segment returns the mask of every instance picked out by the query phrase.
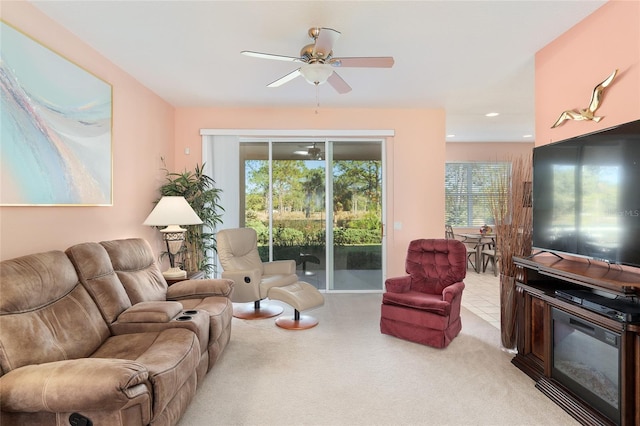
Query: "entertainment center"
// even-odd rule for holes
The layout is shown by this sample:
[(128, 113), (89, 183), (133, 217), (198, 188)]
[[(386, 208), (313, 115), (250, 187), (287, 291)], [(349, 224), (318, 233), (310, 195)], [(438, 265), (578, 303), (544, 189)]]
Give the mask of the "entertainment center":
[(588, 289), (614, 296), (627, 297), (640, 295), (640, 273), (582, 259), (563, 259), (551, 254), (541, 254), (531, 258), (514, 258), (519, 273), (516, 279), (518, 335), (517, 342), (517, 353), (511, 362), (537, 382), (535, 386), (580, 422), (589, 425), (640, 425), (640, 323), (623, 322), (604, 313), (600, 313), (556, 294), (556, 290), (571, 290)]
[(640, 425), (640, 120), (533, 149), (532, 236), (533, 256), (513, 258), (516, 268), (516, 289), (517, 353), (511, 362), (537, 382), (535, 386), (581, 423), (589, 425)]

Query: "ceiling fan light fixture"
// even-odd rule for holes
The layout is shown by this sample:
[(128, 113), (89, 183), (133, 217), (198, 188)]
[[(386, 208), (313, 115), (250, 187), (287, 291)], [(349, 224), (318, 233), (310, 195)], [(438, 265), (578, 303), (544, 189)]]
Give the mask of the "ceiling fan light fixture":
[(300, 69), (300, 72), (307, 82), (315, 85), (324, 84), (331, 75), (333, 71), (330, 65), (318, 63), (312, 63), (303, 65)]
[(308, 154), (312, 160), (322, 160), (322, 154), (321, 149), (314, 146), (314, 147), (308, 149)]

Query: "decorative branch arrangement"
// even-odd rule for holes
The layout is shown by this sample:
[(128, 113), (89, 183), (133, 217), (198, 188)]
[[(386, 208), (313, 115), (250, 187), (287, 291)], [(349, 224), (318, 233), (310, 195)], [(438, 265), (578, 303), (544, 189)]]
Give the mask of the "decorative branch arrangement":
[(494, 176), (493, 181), (494, 189), (490, 201), (495, 223), (496, 243), (496, 251), (499, 255), (501, 310), (501, 337), (503, 346), (508, 349), (514, 348), (516, 341), (516, 322), (515, 281), (517, 269), (512, 257), (530, 256), (532, 247), (532, 220), (531, 197), (532, 167), (532, 158), (530, 155), (515, 158), (511, 160), (512, 165), (511, 170)]
[(532, 170), (532, 161), (531, 156), (523, 156), (512, 159), (511, 173), (507, 172), (495, 175), (493, 185), (495, 189), (490, 199), (490, 203), (495, 223), (495, 232), (497, 237), (496, 248), (501, 254), (500, 273), (509, 276), (516, 276), (516, 267), (512, 260), (512, 256), (527, 256), (531, 254), (532, 225), (531, 192)]

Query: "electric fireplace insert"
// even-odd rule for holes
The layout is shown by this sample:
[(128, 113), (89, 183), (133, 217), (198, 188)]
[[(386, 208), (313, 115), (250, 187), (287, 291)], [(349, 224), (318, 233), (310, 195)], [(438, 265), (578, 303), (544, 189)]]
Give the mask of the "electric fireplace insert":
[(552, 373), (551, 377), (561, 384), (601, 413), (615, 423), (620, 425), (621, 401), (620, 375), (621, 355), (620, 347), (621, 341), (621, 334), (606, 329), (556, 308), (552, 308), (553, 333), (552, 364)]

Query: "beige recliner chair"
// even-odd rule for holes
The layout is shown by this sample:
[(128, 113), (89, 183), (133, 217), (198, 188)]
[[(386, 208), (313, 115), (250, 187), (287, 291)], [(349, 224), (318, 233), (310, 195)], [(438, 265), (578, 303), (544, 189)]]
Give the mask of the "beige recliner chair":
[(295, 260), (281, 260), (269, 262), (262, 262), (257, 247), (257, 235), (255, 230), (250, 228), (221, 229), (217, 234), (217, 248), (219, 260), (223, 269), (222, 278), (227, 278), (234, 281), (234, 286), (231, 298), (232, 302), (237, 303), (253, 302), (253, 305), (235, 305), (232, 313), (236, 318), (249, 319), (269, 318), (278, 315), (283, 312), (282, 306), (274, 305), (267, 305), (261, 306), (261, 300), (268, 297), (269, 290), (273, 287), (284, 287), (298, 282)]

